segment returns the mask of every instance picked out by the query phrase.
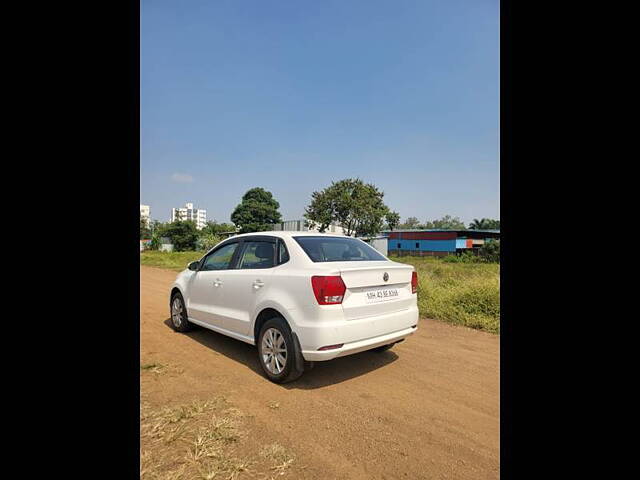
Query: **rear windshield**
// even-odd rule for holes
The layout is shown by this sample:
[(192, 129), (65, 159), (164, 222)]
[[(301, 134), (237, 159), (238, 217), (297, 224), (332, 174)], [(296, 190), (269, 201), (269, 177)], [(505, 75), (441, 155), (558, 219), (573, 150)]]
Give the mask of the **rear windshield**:
[(360, 240), (348, 237), (341, 238), (337, 237), (309, 236), (300, 236), (298, 237), (293, 237), (313, 262), (357, 261), (384, 261), (387, 259), (373, 248), (364, 242)]

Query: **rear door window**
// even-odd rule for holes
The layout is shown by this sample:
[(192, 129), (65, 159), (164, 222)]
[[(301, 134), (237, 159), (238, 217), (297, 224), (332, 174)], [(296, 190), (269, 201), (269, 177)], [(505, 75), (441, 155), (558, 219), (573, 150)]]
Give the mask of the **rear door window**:
[(249, 241), (244, 243), (243, 251), (237, 268), (242, 269), (259, 269), (270, 268), (275, 265), (275, 242), (257, 241)]

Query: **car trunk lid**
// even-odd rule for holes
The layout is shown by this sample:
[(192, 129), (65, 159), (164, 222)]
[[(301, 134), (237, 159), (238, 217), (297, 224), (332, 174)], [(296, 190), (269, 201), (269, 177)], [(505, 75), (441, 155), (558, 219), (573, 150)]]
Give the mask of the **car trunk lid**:
[(409, 308), (414, 300), (411, 289), (411, 282), (413, 267), (409, 265), (374, 262), (348, 262), (342, 262), (335, 266), (339, 271), (347, 290), (346, 290), (342, 304), (346, 319), (351, 320), (400, 311)]

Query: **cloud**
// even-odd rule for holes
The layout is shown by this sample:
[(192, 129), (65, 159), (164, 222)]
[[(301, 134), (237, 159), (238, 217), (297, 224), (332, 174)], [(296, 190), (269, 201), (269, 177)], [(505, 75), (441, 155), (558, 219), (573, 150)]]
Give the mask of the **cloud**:
[(179, 173), (174, 173), (171, 177), (172, 181), (179, 183), (193, 183), (194, 179), (191, 175), (187, 174)]

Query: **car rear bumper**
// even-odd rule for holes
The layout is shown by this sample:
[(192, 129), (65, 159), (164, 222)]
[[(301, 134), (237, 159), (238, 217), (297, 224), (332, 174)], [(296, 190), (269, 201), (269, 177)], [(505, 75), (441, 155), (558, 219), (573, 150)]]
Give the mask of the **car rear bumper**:
[[(357, 353), (363, 351), (399, 341), (414, 333), (417, 329), (418, 317), (418, 310), (416, 305), (408, 309), (387, 314), (355, 320), (347, 320), (313, 324), (299, 325), (296, 331), (301, 343), (303, 357), (308, 361), (322, 361)], [(323, 346), (343, 344), (340, 348), (325, 350), (318, 350)]]
[(417, 331), (417, 326), (399, 331), (376, 337), (345, 344), (340, 348), (330, 350), (318, 351), (302, 351), (303, 358), (308, 361), (324, 361), (357, 353), (381, 346), (397, 342), (409, 336)]

